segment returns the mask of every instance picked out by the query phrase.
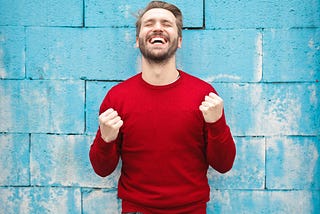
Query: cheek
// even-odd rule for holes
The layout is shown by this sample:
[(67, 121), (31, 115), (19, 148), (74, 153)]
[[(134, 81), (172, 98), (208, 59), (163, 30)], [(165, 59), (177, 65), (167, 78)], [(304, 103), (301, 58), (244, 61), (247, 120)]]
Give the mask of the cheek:
[(141, 30), (138, 36), (136, 41), (139, 42), (139, 39), (145, 39), (146, 35), (146, 33), (142, 31)]

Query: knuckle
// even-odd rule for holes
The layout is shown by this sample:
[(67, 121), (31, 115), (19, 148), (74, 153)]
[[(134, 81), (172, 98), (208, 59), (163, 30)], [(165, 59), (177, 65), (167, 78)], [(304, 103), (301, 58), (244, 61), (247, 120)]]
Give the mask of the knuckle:
[(110, 119), (107, 123), (106, 121), (106, 125), (110, 127), (112, 127), (112, 123), (113, 124), (111, 120)]
[(99, 117), (98, 120), (100, 124), (103, 124), (104, 123), (104, 119), (101, 117)]

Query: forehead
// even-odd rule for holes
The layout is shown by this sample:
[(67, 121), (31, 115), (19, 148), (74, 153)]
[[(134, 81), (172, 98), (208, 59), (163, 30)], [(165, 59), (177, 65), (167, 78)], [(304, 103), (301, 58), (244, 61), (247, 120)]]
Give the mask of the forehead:
[(175, 17), (170, 11), (165, 9), (159, 8), (154, 8), (149, 10), (142, 16), (141, 21), (144, 22), (150, 20), (166, 20), (174, 22), (176, 18)]

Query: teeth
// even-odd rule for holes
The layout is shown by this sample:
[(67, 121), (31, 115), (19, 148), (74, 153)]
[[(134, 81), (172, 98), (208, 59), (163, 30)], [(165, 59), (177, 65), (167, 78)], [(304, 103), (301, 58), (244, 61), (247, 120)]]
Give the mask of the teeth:
[(165, 40), (163, 38), (159, 37), (155, 37), (150, 40), (150, 41), (152, 44), (156, 43), (160, 43), (164, 44), (165, 42)]

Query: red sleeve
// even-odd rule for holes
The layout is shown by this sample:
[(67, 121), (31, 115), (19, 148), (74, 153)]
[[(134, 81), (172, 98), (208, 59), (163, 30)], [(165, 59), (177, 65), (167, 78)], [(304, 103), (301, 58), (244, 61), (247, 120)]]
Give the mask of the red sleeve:
[(90, 149), (89, 155), (92, 167), (97, 174), (103, 177), (104, 177), (111, 174), (116, 168), (119, 161), (119, 157), (118, 146), (117, 140), (112, 142), (106, 143), (101, 137), (100, 129), (99, 131), (98, 129), (96, 136)]
[[(111, 174), (116, 168), (119, 161), (119, 151), (120, 139), (119, 135), (116, 140), (112, 142), (108, 142), (108, 143), (103, 140), (101, 136), (100, 129), (98, 129), (97, 133), (89, 152), (90, 161), (93, 168), (96, 173), (101, 176), (104, 177)], [(100, 114), (109, 108), (110, 108), (110, 103), (108, 94), (102, 103), (100, 109)]]
[(221, 173), (225, 173), (231, 169), (235, 158), (236, 152), (234, 141), (229, 128), (226, 122), (224, 114), (217, 122), (213, 123), (206, 123), (207, 145), (207, 150), (206, 152), (209, 165), (219, 172)]

